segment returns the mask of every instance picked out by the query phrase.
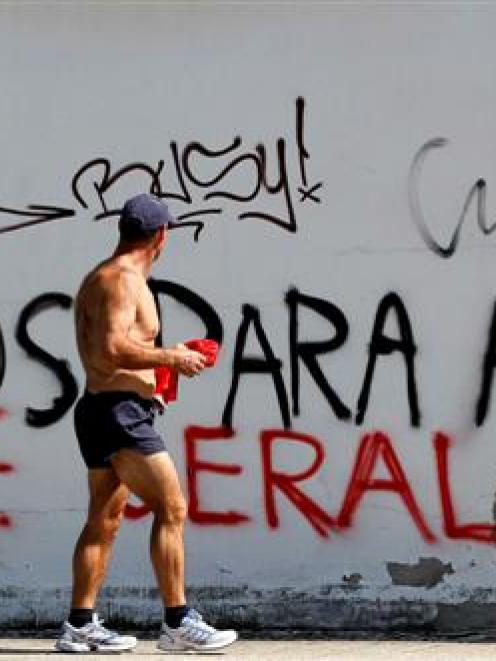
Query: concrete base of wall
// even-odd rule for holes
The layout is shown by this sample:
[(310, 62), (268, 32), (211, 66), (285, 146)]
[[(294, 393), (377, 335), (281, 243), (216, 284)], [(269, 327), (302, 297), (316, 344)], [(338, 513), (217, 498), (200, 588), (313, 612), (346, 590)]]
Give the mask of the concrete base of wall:
[[(269, 633), (273, 631), (327, 632), (368, 631), (385, 632), (418, 630), (428, 634), (471, 634), (480, 632), (490, 636), (496, 622), (496, 591), (477, 589), (455, 604), (428, 600), (428, 592), (426, 598), (398, 599), (367, 598), (361, 589), (326, 586), (307, 592), (285, 588), (259, 590), (241, 587), (193, 587), (188, 590), (188, 602), (198, 607), (207, 619), (218, 625)], [(57, 627), (66, 616), (70, 597), (70, 589), (17, 589), (12, 587), (0, 589), (0, 624), (4, 630), (48, 628)], [(157, 590), (153, 588), (128, 587), (124, 588), (108, 587), (102, 591), (98, 606), (100, 613), (108, 623), (126, 628), (157, 630), (162, 616), (162, 608)]]

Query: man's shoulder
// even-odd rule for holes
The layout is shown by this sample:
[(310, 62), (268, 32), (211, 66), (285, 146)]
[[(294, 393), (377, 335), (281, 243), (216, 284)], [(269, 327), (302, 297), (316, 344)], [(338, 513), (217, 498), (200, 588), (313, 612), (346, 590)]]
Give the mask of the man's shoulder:
[(76, 299), (76, 307), (84, 306), (85, 302), (93, 303), (97, 300), (114, 299), (114, 298), (131, 300), (140, 297), (142, 287), (146, 285), (146, 280), (140, 273), (126, 265), (120, 263), (116, 260), (108, 260), (98, 265), (86, 275), (79, 289)]
[(87, 275), (84, 282), (92, 285), (98, 288), (106, 289), (110, 289), (129, 286), (134, 288), (146, 282), (141, 274), (128, 266), (115, 261), (110, 260), (99, 265)]
[(139, 300), (141, 296), (143, 289), (146, 285), (146, 281), (142, 274), (129, 266), (117, 263), (109, 263), (95, 274), (95, 282), (94, 287), (105, 297), (116, 298), (120, 300)]

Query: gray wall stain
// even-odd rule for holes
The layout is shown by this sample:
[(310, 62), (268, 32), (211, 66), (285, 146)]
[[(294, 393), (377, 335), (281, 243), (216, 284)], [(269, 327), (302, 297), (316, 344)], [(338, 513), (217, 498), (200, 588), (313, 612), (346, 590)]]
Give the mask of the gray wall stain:
[(394, 585), (431, 588), (435, 586), (443, 580), (446, 574), (453, 574), (454, 571), (451, 563), (444, 563), (437, 558), (431, 557), (429, 558), (420, 558), (418, 562), (414, 564), (391, 562), (386, 563), (387, 569)]

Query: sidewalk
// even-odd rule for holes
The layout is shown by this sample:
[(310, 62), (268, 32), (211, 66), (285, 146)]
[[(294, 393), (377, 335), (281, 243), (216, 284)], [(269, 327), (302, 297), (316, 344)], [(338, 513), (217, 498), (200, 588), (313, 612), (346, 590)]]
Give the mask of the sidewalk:
[[(496, 644), (478, 643), (390, 641), (248, 641), (241, 640), (223, 651), (198, 654), (165, 654), (157, 650), (153, 641), (140, 641), (134, 653), (118, 655), (119, 661), (156, 660), (159, 656), (190, 660), (196, 656), (210, 656), (229, 659), (287, 659), (308, 660), (328, 659), (352, 661), (374, 660), (391, 661), (406, 659), (413, 661), (430, 660), (454, 661), (484, 659), (494, 659), (496, 655)], [(53, 649), (54, 639), (17, 639), (1, 638), (0, 643), (0, 658), (12, 660), (50, 658), (61, 660), (87, 659), (108, 661), (110, 654), (60, 654)]]

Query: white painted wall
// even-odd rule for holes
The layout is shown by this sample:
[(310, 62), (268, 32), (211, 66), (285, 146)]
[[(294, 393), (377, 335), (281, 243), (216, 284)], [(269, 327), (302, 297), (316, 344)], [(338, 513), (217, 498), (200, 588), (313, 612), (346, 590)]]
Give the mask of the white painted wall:
[[(70, 586), (70, 556), (86, 507), (85, 471), (75, 444), (70, 413), (54, 425), (37, 430), (24, 423), (24, 407), (48, 408), (60, 390), (52, 373), (29, 358), (15, 341), (16, 324), (23, 306), (42, 293), (59, 290), (73, 296), (84, 273), (112, 250), (116, 236), (116, 220), (91, 221), (101, 208), (90, 177), (80, 184), (89, 208), (84, 209), (71, 193), (71, 178), (84, 163), (101, 156), (110, 159), (113, 171), (131, 162), (164, 163), (163, 189), (177, 190), (169, 141), (176, 140), (180, 154), (192, 140), (217, 150), (241, 135), (243, 153), (261, 142), (267, 147), (270, 183), (276, 181), (276, 139), (286, 140), (288, 175), (298, 228), (296, 234), (259, 220), (237, 220), (246, 210), (284, 213), (284, 199), (262, 190), (252, 203), (202, 199), (203, 190), (189, 182), (192, 204), (169, 200), (175, 214), (220, 206), (223, 213), (208, 217), (197, 244), (188, 230), (175, 233), (153, 276), (184, 284), (210, 302), (221, 317), (226, 337), (220, 365), (193, 382), (181, 383), (181, 398), (159, 423), (186, 485), (183, 435), (188, 424), (219, 426), (231, 381), (234, 346), (244, 302), (257, 307), (273, 350), (282, 361), (285, 386), (290, 396), (287, 293), (290, 287), (337, 304), (350, 324), (345, 346), (319, 360), (325, 375), (354, 414), (364, 378), (371, 332), (379, 301), (391, 290), (399, 294), (408, 312), (418, 350), (415, 363), (421, 418), (420, 428), (411, 427), (401, 355), (378, 359), (364, 424), (338, 421), (303, 365), (301, 369), (301, 415), (292, 420), (293, 430), (317, 437), (325, 448), (326, 460), (316, 476), (299, 486), (334, 517), (339, 513), (361, 436), (378, 428), (389, 435), (420, 508), (438, 541), (425, 544), (398, 494), (366, 493), (349, 530), (331, 530), (328, 538), (320, 537), (283, 494), (276, 495), (281, 527), (270, 530), (266, 520), (259, 442), (260, 430), (283, 426), (270, 376), (242, 376), (234, 411), (235, 439), (199, 448), (202, 458), (243, 466), (241, 476), (200, 475), (201, 505), (216, 510), (234, 509), (251, 515), (251, 522), (237, 527), (188, 525), (187, 534), (188, 582), (194, 586), (243, 586), (263, 590), (286, 587), (312, 592), (327, 584), (347, 599), (370, 598), (457, 602), (494, 586), (494, 554), (492, 545), (449, 538), (444, 531), (432, 437), (438, 429), (452, 436), (451, 485), (459, 523), (492, 522), (495, 486), (494, 405), (480, 429), (473, 424), (495, 292), (494, 238), (478, 229), (474, 204), (468, 212), (457, 251), (447, 260), (428, 249), (412, 218), (408, 194), (408, 176), (415, 155), (426, 141), (443, 136), (450, 144), (427, 154), (418, 188), (429, 228), (440, 243), (447, 246), (470, 188), (479, 177), (487, 181), (488, 219), (493, 218), (495, 72), (494, 11), (488, 6), (367, 6), (246, 4), (212, 5), (201, 3), (125, 6), (112, 4), (4, 5), (0, 9), (0, 206), (24, 210), (30, 203), (74, 208), (75, 217), (0, 235), (0, 324), (6, 344), (7, 366), (0, 402), (9, 414), (0, 424), (0, 461), (12, 464), (15, 472), (0, 475), (0, 507), (14, 525), (0, 530), (0, 587), (53, 595), (35, 609), (38, 619), (56, 618), (59, 612), (53, 590)], [(145, 545), (150, 518), (124, 524), (107, 585), (117, 588), (153, 586)], [(84, 380), (75, 349), (70, 311), (53, 309), (40, 314), (29, 327), (32, 337), (50, 353), (68, 360), (81, 388)], [(386, 562), (416, 563), (422, 557), (437, 557), (455, 570), (431, 589), (392, 585)], [(203, 326), (179, 304), (164, 298), (166, 342), (201, 335)], [(318, 202), (300, 200), (301, 181), (295, 130), (297, 97), (304, 97), (307, 187), (323, 181)], [(302, 471), (313, 461), (311, 449), (283, 442), (273, 459), (280, 470)], [(253, 164), (246, 163), (222, 181), (222, 187), (248, 195), (256, 182)], [(122, 179), (106, 196), (110, 207), (148, 186), (150, 181), (141, 176)], [(300, 329), (303, 340), (328, 338), (329, 324), (304, 310)], [(2, 620), (33, 617), (28, 598), (5, 601)], [(231, 157), (212, 163), (191, 159), (199, 176), (212, 178)], [(353, 595), (341, 589), (343, 575), (361, 574), (361, 589)], [(139, 620), (147, 611), (131, 599), (129, 614)], [(247, 350), (261, 355), (252, 328)], [(2, 213), (0, 227), (22, 218)], [(388, 323), (387, 332), (397, 337), (396, 323)]]

